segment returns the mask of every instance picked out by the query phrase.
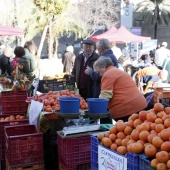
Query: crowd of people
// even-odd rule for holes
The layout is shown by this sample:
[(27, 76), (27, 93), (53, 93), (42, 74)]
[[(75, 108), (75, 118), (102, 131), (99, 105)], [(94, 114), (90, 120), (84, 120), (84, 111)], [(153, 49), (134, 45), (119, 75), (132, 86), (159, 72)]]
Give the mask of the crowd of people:
[[(155, 64), (159, 57), (158, 56), (159, 50), (157, 49), (155, 53), (155, 57), (152, 61), (150, 54), (142, 55), (139, 62), (143, 62), (143, 68), (142, 66), (136, 75), (137, 77), (136, 83), (129, 74), (124, 71), (124, 62), (131, 60), (131, 56), (129, 52), (127, 44), (125, 44), (122, 51), (117, 47), (115, 42), (110, 43), (107, 39), (101, 39), (96, 43), (89, 39), (82, 41), (82, 46), (83, 52), (75, 57), (75, 61), (72, 61), (73, 67), (71, 74), (72, 79), (76, 84), (80, 94), (84, 99), (91, 98), (108, 98), (109, 102), (108, 107), (110, 115), (109, 123), (111, 119), (120, 119), (127, 120), (130, 115), (135, 112), (139, 112), (147, 107), (147, 102), (144, 96), (144, 89), (140, 89), (141, 85), (139, 82), (144, 82), (146, 86), (151, 82), (161, 82), (167, 80), (168, 72), (162, 69), (161, 65)], [(162, 43), (162, 45), (159, 49), (164, 48), (165, 43)], [(168, 51), (167, 56), (168, 58)]]
[(33, 40), (31, 40), (26, 42), (25, 42), (24, 46), (18, 46), (13, 49), (8, 45), (3, 45), (3, 48), (1, 48), (0, 62), (0, 65), (1, 75), (8, 77), (11, 76), (12, 71), (13, 73), (14, 67), (12, 66), (13, 60), (14, 62), (17, 58), (18, 59), (18, 63), (20, 66), (21, 64), (23, 68), (22, 70), (23, 74), (28, 75), (33, 75), (38, 76), (39, 72), (38, 67), (37, 48)]
[[(154, 54), (152, 52), (152, 56), (148, 54), (141, 56), (140, 61), (144, 63), (136, 75), (136, 83), (132, 78), (124, 69), (125, 62), (132, 60), (131, 56), (129, 52), (128, 46), (125, 42), (124, 48), (121, 50), (117, 46), (115, 42), (110, 42), (106, 39), (101, 39), (96, 43), (89, 39), (87, 39), (82, 42), (82, 52), (75, 57), (73, 46), (68, 46), (62, 56), (63, 72), (69, 73), (72, 81), (76, 83), (77, 88), (79, 89), (79, 93), (84, 99), (91, 98), (108, 98), (109, 102), (108, 107), (110, 115), (109, 120), (114, 119), (116, 120), (122, 118), (120, 119), (126, 120), (132, 113), (137, 112), (147, 107), (147, 103), (144, 96), (149, 85), (155, 82), (159, 82), (166, 81), (168, 76), (168, 72), (163, 69), (166, 58), (170, 56), (170, 52), (167, 48), (167, 43), (163, 42), (161, 47), (157, 48)], [(22, 70), (24, 74), (29, 75), (35, 75), (38, 77), (39, 72), (38, 67), (37, 49), (35, 44), (32, 40), (26, 42), (23, 47), (18, 45), (14, 50), (9, 46), (3, 46), (2, 53), (0, 56), (0, 63), (1, 75), (10, 76), (13, 70), (11, 63), (16, 59), (19, 59), (19, 64), (23, 66)], [(141, 82), (145, 85), (145, 89), (141, 86)], [(11, 56), (15, 57), (11, 60)]]

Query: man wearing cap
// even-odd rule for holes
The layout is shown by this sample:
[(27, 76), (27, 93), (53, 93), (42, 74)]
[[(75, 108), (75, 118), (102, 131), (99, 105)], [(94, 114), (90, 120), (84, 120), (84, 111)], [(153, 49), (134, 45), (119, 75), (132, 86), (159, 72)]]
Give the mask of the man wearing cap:
[(170, 57), (170, 51), (168, 48), (167, 50), (167, 45), (169, 45), (165, 42), (163, 42), (160, 48), (156, 50), (155, 55), (155, 60), (154, 61), (156, 65), (162, 67), (165, 59), (168, 57)]
[(89, 75), (85, 74), (85, 69), (86, 71), (87, 66), (91, 68), (93, 68), (93, 65), (95, 61), (99, 58), (99, 55), (94, 51), (95, 47), (95, 42), (89, 39), (87, 39), (82, 42), (83, 53), (80, 54), (76, 57), (74, 65), (72, 72), (72, 76), (77, 85), (77, 87), (79, 90), (79, 94), (85, 99), (93, 97), (93, 84), (94, 82)]

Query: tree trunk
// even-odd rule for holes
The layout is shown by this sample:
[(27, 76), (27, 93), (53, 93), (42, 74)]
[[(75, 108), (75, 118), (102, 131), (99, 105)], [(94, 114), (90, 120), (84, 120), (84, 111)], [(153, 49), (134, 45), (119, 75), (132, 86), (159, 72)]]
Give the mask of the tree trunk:
[(41, 54), (44, 42), (46, 37), (47, 31), (49, 27), (49, 25), (46, 25), (43, 31), (43, 32), (40, 43), (38, 50), (38, 53), (37, 54), (39, 58), (41, 58)]
[(52, 32), (52, 21), (50, 21), (49, 26), (49, 37), (48, 42), (49, 40), (49, 46), (48, 50), (49, 54), (49, 59), (52, 59), (53, 57), (52, 49), (53, 45), (53, 41)]
[(157, 39), (157, 29), (158, 23), (156, 21), (154, 28), (154, 39)]

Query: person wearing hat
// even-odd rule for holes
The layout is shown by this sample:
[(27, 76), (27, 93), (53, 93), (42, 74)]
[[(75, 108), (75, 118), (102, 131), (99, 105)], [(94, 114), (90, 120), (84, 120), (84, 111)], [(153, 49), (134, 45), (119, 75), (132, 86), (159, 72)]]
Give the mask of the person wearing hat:
[(75, 54), (72, 52), (74, 51), (73, 46), (68, 46), (67, 45), (66, 50), (64, 53), (62, 57), (63, 70), (64, 74), (66, 72), (70, 74), (73, 68), (74, 63), (75, 59)]
[(99, 58), (99, 55), (94, 51), (95, 47), (95, 42), (89, 39), (85, 39), (87, 40), (83, 40), (82, 45), (83, 53), (82, 53), (77, 56), (76, 57), (73, 68), (71, 75), (72, 78), (77, 85), (77, 87), (79, 90), (79, 94), (85, 99), (93, 97), (93, 85), (94, 81), (93, 80), (89, 75), (85, 74), (85, 69), (86, 71), (87, 66), (91, 68), (93, 68), (93, 65), (95, 61)]
[(155, 55), (155, 60), (154, 61), (156, 65), (162, 67), (165, 59), (168, 57), (170, 57), (170, 50), (168, 49), (167, 48), (167, 44), (168, 46), (167, 42), (162, 42), (161, 47), (160, 48), (156, 50)]

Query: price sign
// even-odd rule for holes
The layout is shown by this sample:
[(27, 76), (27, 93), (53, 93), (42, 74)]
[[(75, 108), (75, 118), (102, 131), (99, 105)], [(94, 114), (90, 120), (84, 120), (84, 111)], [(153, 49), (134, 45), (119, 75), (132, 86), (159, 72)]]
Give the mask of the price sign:
[(98, 148), (98, 164), (99, 170), (127, 170), (127, 158), (119, 154), (108, 149), (103, 147), (104, 146), (99, 145)]

